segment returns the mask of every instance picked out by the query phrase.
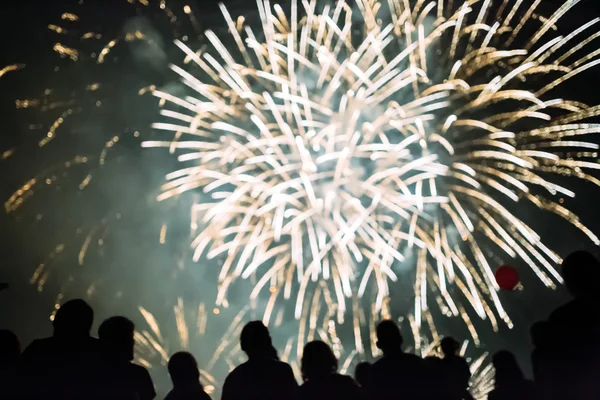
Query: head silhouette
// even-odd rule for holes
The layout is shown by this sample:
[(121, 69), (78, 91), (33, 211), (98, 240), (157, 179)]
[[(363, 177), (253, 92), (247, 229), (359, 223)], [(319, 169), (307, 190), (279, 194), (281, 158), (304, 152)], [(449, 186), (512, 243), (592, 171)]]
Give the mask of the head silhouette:
[(99, 338), (105, 348), (113, 357), (121, 360), (130, 361), (134, 359), (134, 339), (135, 327), (132, 321), (122, 316), (114, 316), (104, 321), (99, 328), (98, 331)]
[(74, 299), (63, 304), (58, 310), (53, 321), (54, 336), (58, 338), (68, 338), (72, 339), (89, 337), (89, 334), (93, 323), (94, 313), (91, 307), (82, 299)]
[(460, 348), (460, 345), (454, 338), (450, 337), (446, 337), (444, 338), (443, 338), (440, 344), (442, 351), (446, 357), (452, 356), (456, 354)]
[(168, 370), (174, 387), (177, 387), (193, 385), (200, 385), (199, 381), (200, 375), (196, 359), (191, 353), (185, 352), (179, 352), (170, 357), (168, 364)]
[(382, 320), (377, 326), (376, 331), (377, 341), (376, 346), (385, 354), (383, 355), (394, 353), (401, 352), (401, 347), (403, 343), (403, 338), (397, 324), (391, 320)]
[(492, 363), (495, 369), (495, 378), (496, 384), (500, 386), (518, 383), (524, 380), (524, 375), (515, 357), (510, 351), (503, 350), (494, 354), (492, 358)]
[(273, 350), (272, 341), (267, 327), (260, 321), (252, 321), (247, 323), (242, 330), (241, 335), (240, 342), (242, 350), (247, 354), (249, 358), (259, 356), (273, 359)]
[(539, 348), (546, 348), (552, 346), (552, 332), (551, 327), (549, 322), (545, 321), (538, 321), (533, 324), (530, 329), (530, 336), (534, 347)]
[(356, 365), (354, 375), (355, 379), (362, 387), (366, 387), (369, 385), (371, 378), (372, 365), (368, 362), (361, 362)]
[(18, 338), (15, 333), (9, 330), (3, 329), (0, 332), (0, 366), (13, 366), (17, 363), (21, 353), (20, 343)]
[(312, 341), (304, 347), (301, 363), (301, 369), (303, 377), (306, 380), (316, 379), (328, 376), (336, 372), (338, 367), (338, 361), (329, 346), (322, 341)]
[(600, 278), (600, 264), (596, 258), (590, 253), (586, 251), (577, 251), (570, 254), (563, 260), (562, 267), (562, 274), (567, 288), (571, 294), (575, 297), (594, 296), (597, 292), (599, 285), (598, 281)]

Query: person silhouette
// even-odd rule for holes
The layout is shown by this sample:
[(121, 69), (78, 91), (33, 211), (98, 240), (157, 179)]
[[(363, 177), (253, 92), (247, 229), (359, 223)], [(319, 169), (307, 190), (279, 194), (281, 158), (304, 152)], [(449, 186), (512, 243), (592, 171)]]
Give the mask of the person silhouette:
[(338, 365), (338, 361), (330, 347), (325, 343), (321, 341), (314, 341), (309, 343), (304, 347), (303, 354), (301, 361), (301, 369), (304, 382), (300, 388), (298, 397), (302, 400), (323, 400), (338, 399), (357, 400), (365, 398), (363, 391), (351, 377), (337, 373)]
[(5, 329), (0, 329), (0, 397), (4, 399), (12, 399), (17, 397), (19, 386), (19, 381), (18, 364), (21, 353), (20, 343), (16, 334), (9, 330)]
[[(584, 251), (576, 251), (565, 258), (562, 264), (562, 273), (566, 287), (574, 299), (566, 304), (557, 308), (550, 316), (549, 322), (556, 326), (552, 329), (561, 329), (560, 334), (569, 336), (573, 338), (585, 336), (598, 342), (600, 338), (586, 335), (593, 333), (597, 334), (600, 330), (600, 322), (597, 317), (600, 313), (597, 307), (600, 303), (597, 294), (600, 287), (600, 263), (591, 253)], [(564, 323), (570, 324), (565, 327)]]
[(424, 363), (422, 359), (412, 354), (404, 353), (402, 349), (403, 339), (399, 327), (394, 321), (384, 320), (379, 323), (376, 328), (377, 341), (376, 345), (383, 352), (383, 356), (372, 365), (372, 376), (370, 392), (372, 398), (384, 400), (402, 398), (403, 400), (422, 399), (427, 397), (427, 393), (425, 393), (426, 371)]
[[(555, 361), (556, 373), (554, 377), (552, 390), (559, 398), (582, 399), (600, 399), (600, 340), (600, 302), (598, 295), (600, 288), (600, 263), (591, 253), (584, 251), (576, 251), (567, 256), (562, 263), (562, 274), (566, 288), (573, 297), (571, 301), (552, 312), (549, 318), (550, 330), (560, 345), (556, 346), (553, 352)], [(581, 352), (581, 339), (586, 341), (586, 350)]]
[(106, 392), (105, 398), (118, 399), (152, 400), (156, 395), (151, 377), (144, 367), (133, 364), (135, 340), (134, 339), (135, 327), (132, 321), (122, 316), (115, 316), (103, 321), (98, 330), (98, 334), (103, 351), (102, 390)]
[(552, 331), (550, 323), (546, 321), (538, 321), (531, 326), (530, 331), (531, 338), (534, 349), (531, 354), (531, 361), (533, 370), (534, 382), (537, 391), (542, 399), (551, 399), (555, 396), (552, 388), (556, 379), (554, 353), (559, 349), (555, 349), (555, 341), (552, 337)]
[(76, 299), (66, 302), (58, 309), (53, 320), (53, 336), (48, 338), (34, 340), (24, 351), (21, 358), (24, 378), (24, 389), (30, 398), (57, 399), (90, 399), (96, 396), (98, 369), (101, 354), (99, 340), (90, 336), (90, 332), (94, 316), (93, 310), (84, 300)]
[(495, 369), (495, 386), (488, 396), (488, 400), (528, 400), (536, 398), (533, 383), (525, 378), (523, 373), (514, 355), (510, 351), (503, 350), (494, 354), (492, 358), (492, 363)]
[(248, 355), (248, 360), (231, 371), (224, 382), (221, 400), (275, 400), (296, 398), (298, 386), (291, 368), (288, 364), (274, 359), (272, 340), (267, 327), (260, 321), (253, 321), (246, 324), (242, 330), (240, 339), (241, 349)]
[(205, 392), (200, 380), (200, 374), (196, 360), (193, 355), (187, 352), (179, 352), (170, 357), (168, 364), (168, 371), (173, 384), (173, 389), (166, 395), (165, 400), (211, 400), (210, 396)]
[(468, 391), (471, 374), (469, 366), (465, 359), (458, 354), (461, 345), (452, 337), (444, 337), (440, 344), (444, 357), (441, 361), (441, 365), (443, 369), (444, 378), (448, 399), (463, 400), (461, 399), (470, 400), (472, 398)]
[(367, 362), (360, 362), (355, 366), (354, 376), (357, 383), (363, 388), (368, 391), (370, 386), (372, 367), (371, 363)]

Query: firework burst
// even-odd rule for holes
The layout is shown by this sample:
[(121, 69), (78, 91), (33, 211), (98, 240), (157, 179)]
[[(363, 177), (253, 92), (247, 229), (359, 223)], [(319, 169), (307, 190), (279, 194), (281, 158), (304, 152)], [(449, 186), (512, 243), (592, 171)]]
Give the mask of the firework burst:
[(261, 24), (258, 31), (221, 7), (231, 35), (227, 42), (209, 30), (206, 34), (213, 50), (194, 51), (178, 40), (189, 68), (171, 66), (191, 92), (186, 97), (155, 89), (165, 119), (152, 127), (175, 134), (166, 141), (146, 141), (144, 147), (164, 147), (184, 153), (177, 157), (186, 166), (170, 174), (159, 201), (200, 188), (206, 200), (194, 208), (205, 225), (193, 242), (196, 258), (226, 256), (219, 278), (218, 305), (227, 304), (227, 291), (233, 280), (259, 276), (253, 297), (265, 288), (286, 298), (296, 295), (296, 318), (301, 318), (309, 285), (321, 282), (330, 284), (341, 316), (353, 295), (362, 296), (370, 280), (376, 281), (375, 307), (380, 310), (409, 253), (414, 266), (414, 325), (419, 331), (434, 298), (445, 313), (462, 317), (475, 335), (474, 327), (460, 299), (466, 299), (471, 310), (497, 328), (497, 317), (513, 326), (500, 300), (489, 248), (505, 259), (522, 259), (548, 288), (563, 281), (554, 266), (561, 258), (544, 244), (519, 210), (533, 204), (538, 213), (552, 212), (581, 230), (597, 245), (599, 239), (561, 202), (576, 193), (559, 183), (561, 175), (599, 183), (588, 171), (600, 168), (595, 159), (598, 145), (588, 138), (600, 132), (600, 126), (584, 121), (600, 114), (600, 108), (552, 96), (555, 89), (570, 78), (600, 63), (597, 52), (580, 52), (598, 33), (574, 47), (576, 39), (591, 31), (598, 18), (564, 37), (554, 35), (555, 24), (577, 1), (569, 0), (546, 19), (535, 14), (540, 2), (472, 1), (461, 3), (357, 0), (353, 6), (342, 0), (333, 5), (292, 0), (288, 14), (278, 5), (257, 1)]
[[(251, 300), (267, 298), (262, 319), (269, 325), (281, 326), (287, 311), (280, 300), (294, 298), (298, 328), (282, 356), (293, 364), (307, 340), (319, 338), (331, 345), (345, 365), (369, 352), (374, 357), (373, 322), (402, 312), (410, 326), (417, 352), (428, 348), (427, 331), (436, 339), (438, 313), (463, 319), (477, 345), (479, 340), (474, 314), (498, 329), (498, 319), (512, 325), (499, 296), (493, 273), (494, 265), (514, 259), (527, 266), (548, 288), (562, 282), (554, 267), (561, 257), (545, 245), (529, 221), (550, 213), (562, 217), (598, 244), (598, 239), (562, 202), (575, 195), (571, 185), (576, 178), (600, 184), (590, 171), (597, 169), (597, 136), (600, 126), (587, 121), (600, 113), (600, 109), (557, 96), (562, 83), (600, 63), (598, 50), (588, 50), (599, 36), (597, 18), (560, 37), (556, 24), (579, 0), (568, 0), (558, 10), (543, 17), (541, 0), (509, 2), (496, 0), (466, 1), (357, 0), (353, 2), (291, 1), (285, 7), (258, 0), (256, 22), (248, 15), (235, 18), (221, 6), (230, 35), (202, 34), (192, 9), (163, 1), (133, 2), (137, 13), (166, 15), (182, 61), (171, 66), (185, 87), (172, 83), (160, 90), (144, 81), (138, 94), (154, 93), (160, 100), (162, 120), (152, 126), (162, 140), (151, 141), (132, 114), (123, 135), (108, 133), (89, 154), (73, 155), (27, 180), (5, 203), (6, 212), (16, 212), (40, 187), (55, 187), (68, 170), (80, 168), (86, 172), (70, 176), (80, 192), (93, 186), (105, 165), (117, 165), (112, 154), (126, 136), (146, 137), (145, 147), (166, 147), (184, 166), (170, 174), (158, 200), (183, 199), (182, 193), (194, 192), (190, 222), (196, 260), (219, 258), (217, 307), (228, 306), (235, 281), (250, 279)], [(52, 50), (88, 75), (110, 78), (93, 80), (62, 98), (67, 91), (45, 89), (40, 97), (17, 100), (17, 108), (53, 113), (52, 122), (41, 125), (44, 131), (36, 146), (58, 145), (73, 116), (121, 103), (110, 97), (113, 74), (104, 75), (90, 68), (105, 65), (124, 43), (157, 43), (156, 37), (134, 24), (119, 33), (89, 32), (76, 14), (64, 13), (59, 24), (47, 26), (60, 39)], [(116, 228), (135, 205), (108, 211), (105, 217), (77, 228), (76, 238), (61, 240), (32, 276), (32, 283), (43, 289), (53, 267), (74, 254), (74, 265), (82, 266), (105, 251), (103, 244)], [(144, 313), (149, 329), (137, 335), (146, 365), (159, 365), (182, 338), (182, 331), (162, 331)], [(169, 221), (170, 208), (154, 208), (147, 214), (162, 214), (151, 243), (180, 240), (187, 247), (188, 235), (173, 236)], [(212, 47), (194, 48), (192, 37), (206, 38)], [(21, 68), (21, 64), (0, 69), (0, 77)], [(189, 337), (203, 338), (191, 324), (187, 323)], [(401, 305), (406, 297), (414, 302), (410, 314)], [(183, 201), (173, 206), (177, 213), (190, 204)], [(10, 148), (0, 158), (10, 158), (16, 151)], [(349, 324), (354, 338), (345, 341)], [(97, 275), (108, 275), (107, 269), (96, 269)]]

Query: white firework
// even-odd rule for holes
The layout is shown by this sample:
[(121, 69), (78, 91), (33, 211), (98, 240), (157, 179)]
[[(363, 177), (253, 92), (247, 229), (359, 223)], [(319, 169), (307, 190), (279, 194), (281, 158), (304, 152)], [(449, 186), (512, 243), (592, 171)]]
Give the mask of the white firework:
[[(499, 297), (488, 247), (505, 259), (521, 259), (548, 288), (563, 281), (553, 265), (562, 261), (522, 219), (524, 203), (562, 217), (598, 244), (598, 238), (562, 205), (562, 198), (576, 195), (553, 178), (566, 175), (599, 184), (587, 171), (600, 168), (595, 159), (598, 145), (585, 139), (600, 132), (600, 126), (584, 122), (600, 113), (600, 108), (551, 96), (555, 88), (572, 77), (600, 63), (595, 52), (582, 51), (598, 34), (572, 46), (598, 22), (596, 18), (565, 37), (554, 34), (555, 24), (578, 0), (569, 0), (546, 19), (535, 14), (541, 2), (471, 1), (456, 3), (441, 1), (357, 0), (353, 6), (343, 0), (333, 4), (292, 0), (288, 12), (266, 0), (257, 0), (261, 28), (257, 32), (240, 17), (234, 20), (221, 4), (230, 34), (227, 44), (211, 31), (205, 33), (213, 49), (195, 52), (179, 40), (175, 44), (183, 51), (188, 68), (171, 65), (190, 93), (181, 97), (158, 89), (164, 120), (152, 127), (175, 134), (171, 139), (144, 143), (146, 147), (163, 147), (182, 152), (177, 158), (186, 166), (168, 175), (160, 201), (194, 189), (206, 193), (203, 201), (192, 210), (204, 226), (193, 242), (195, 258), (224, 256), (216, 305), (227, 305), (227, 290), (237, 278), (257, 277), (252, 298), (268, 287), (275, 296), (296, 297), (296, 318), (302, 317), (304, 300), (322, 282), (331, 286), (340, 321), (352, 296), (362, 297), (371, 281), (376, 288), (375, 307), (380, 310), (407, 254), (414, 254), (414, 328), (418, 332), (434, 303), (447, 314), (462, 317), (476, 337), (467, 307), (497, 328), (497, 317), (512, 325)], [(526, 37), (524, 26), (532, 27), (533, 35)]]

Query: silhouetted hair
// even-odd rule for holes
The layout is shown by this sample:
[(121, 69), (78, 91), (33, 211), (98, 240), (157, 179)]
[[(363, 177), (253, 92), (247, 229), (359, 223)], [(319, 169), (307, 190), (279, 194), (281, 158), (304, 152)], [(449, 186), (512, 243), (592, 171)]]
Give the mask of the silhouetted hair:
[(524, 380), (524, 375), (514, 355), (505, 349), (494, 354), (492, 358), (492, 362), (495, 369), (495, 380), (497, 386), (508, 385), (520, 382)]
[(55, 336), (89, 336), (90, 331), (93, 323), (94, 313), (92, 308), (83, 299), (74, 299), (63, 304), (58, 310), (53, 321), (54, 333)]
[(372, 367), (371, 363), (367, 362), (361, 362), (356, 365), (354, 373), (355, 380), (362, 386), (365, 387), (370, 383)]
[(322, 341), (313, 341), (305, 345), (301, 362), (301, 367), (302, 375), (305, 380), (309, 380), (321, 377), (324, 377), (336, 372), (338, 367), (338, 361), (330, 347)]
[(196, 359), (190, 352), (179, 352), (170, 357), (168, 364), (168, 370), (174, 386), (184, 385), (190, 383), (199, 384), (200, 375)]
[(248, 354), (248, 356), (263, 355), (269, 358), (273, 358), (273, 350), (272, 341), (267, 327), (260, 321), (251, 321), (244, 326), (241, 333), (240, 342), (242, 350)]
[(133, 322), (125, 317), (119, 316), (115, 316), (107, 319), (101, 324), (98, 330), (98, 334), (99, 338), (106, 348), (108, 350), (118, 354), (130, 361), (134, 359), (134, 340), (135, 326)]
[(577, 251), (568, 255), (564, 260), (562, 264), (562, 274), (567, 288), (573, 296), (577, 297), (589, 295), (595, 295), (599, 285), (600, 273), (600, 264), (593, 254), (586, 251)]
[(537, 348), (550, 346), (552, 343), (552, 333), (550, 323), (546, 321), (538, 321), (533, 324), (530, 329), (530, 335), (533, 345)]
[(400, 350), (403, 343), (403, 338), (399, 327), (394, 321), (390, 320), (383, 320), (378, 324), (376, 328), (377, 342), (377, 347), (382, 350), (384, 354), (388, 351), (393, 351)]
[(452, 337), (444, 337), (441, 342), (440, 344), (442, 351), (446, 356), (453, 355), (458, 351), (460, 347), (460, 343), (457, 341)]
[(16, 334), (11, 331), (3, 328), (0, 332), (0, 365), (12, 365), (16, 364), (19, 358), (21, 353), (21, 349), (19, 340)]

